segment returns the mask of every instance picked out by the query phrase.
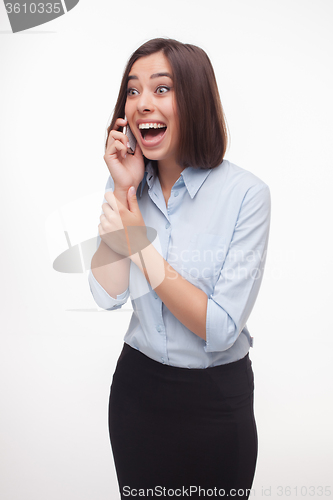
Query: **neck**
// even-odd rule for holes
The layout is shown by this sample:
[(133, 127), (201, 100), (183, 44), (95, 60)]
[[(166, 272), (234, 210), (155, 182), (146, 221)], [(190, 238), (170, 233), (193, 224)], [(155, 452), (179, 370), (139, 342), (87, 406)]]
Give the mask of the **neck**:
[(157, 174), (159, 178), (162, 190), (171, 191), (172, 187), (178, 179), (181, 173), (185, 167), (179, 166), (175, 161), (161, 160), (157, 164)]

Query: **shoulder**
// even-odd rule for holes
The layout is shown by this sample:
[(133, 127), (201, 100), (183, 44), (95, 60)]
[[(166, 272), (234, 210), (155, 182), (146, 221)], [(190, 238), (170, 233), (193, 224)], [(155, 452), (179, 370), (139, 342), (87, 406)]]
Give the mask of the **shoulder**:
[(224, 160), (219, 166), (213, 169), (208, 177), (209, 181), (207, 185), (208, 191), (212, 192), (216, 190), (219, 198), (224, 200), (230, 206), (237, 208), (250, 204), (257, 207), (262, 206), (266, 211), (270, 211), (271, 199), (269, 186), (260, 178), (248, 170), (242, 168), (228, 160)]
[(238, 189), (247, 191), (249, 189), (254, 188), (259, 190), (264, 189), (270, 190), (269, 189), (268, 185), (261, 179), (250, 171), (243, 168), (233, 163), (228, 160), (223, 160), (223, 162), (217, 167), (212, 170), (210, 177), (212, 177), (212, 181), (222, 183), (219, 185), (229, 188), (231, 187), (235, 189), (238, 188)]

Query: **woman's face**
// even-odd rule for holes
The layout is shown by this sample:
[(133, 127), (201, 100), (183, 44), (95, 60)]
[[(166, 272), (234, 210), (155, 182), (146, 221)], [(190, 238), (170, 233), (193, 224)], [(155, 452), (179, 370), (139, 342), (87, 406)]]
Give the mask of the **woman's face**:
[(131, 68), (127, 87), (127, 98), (125, 106), (125, 113), (130, 127), (138, 142), (145, 157), (152, 160), (175, 162), (179, 143), (179, 125), (176, 107), (176, 101), (173, 87), (172, 70), (170, 64), (162, 52), (160, 52), (138, 59)]

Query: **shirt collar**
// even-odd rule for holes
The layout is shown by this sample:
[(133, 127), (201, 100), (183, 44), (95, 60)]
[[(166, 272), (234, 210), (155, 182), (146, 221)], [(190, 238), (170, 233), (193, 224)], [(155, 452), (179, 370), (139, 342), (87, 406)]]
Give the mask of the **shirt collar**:
[[(186, 167), (181, 173), (184, 182), (190, 196), (193, 199), (196, 194), (212, 170), (213, 169), (199, 169), (191, 167)], [(150, 189), (154, 183), (155, 179), (155, 172), (150, 161), (146, 166), (143, 178), (141, 182), (140, 199), (142, 196), (143, 190), (147, 182)]]
[[(146, 166), (143, 179), (142, 179), (141, 183), (140, 198), (142, 197), (143, 190), (145, 186), (145, 185), (147, 182), (150, 189), (152, 187), (155, 177), (154, 170), (151, 164), (151, 162), (148, 162)], [(148, 177), (148, 182), (147, 179), (147, 175)]]
[(190, 196), (193, 199), (196, 194), (210, 173), (211, 173), (212, 169), (203, 169), (199, 168), (187, 167), (181, 173)]

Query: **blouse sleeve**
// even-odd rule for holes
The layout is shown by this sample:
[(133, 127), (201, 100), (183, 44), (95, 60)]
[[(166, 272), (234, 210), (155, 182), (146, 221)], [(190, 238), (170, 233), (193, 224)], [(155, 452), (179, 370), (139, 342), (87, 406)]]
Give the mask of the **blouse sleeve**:
[[(110, 296), (106, 291), (100, 284), (96, 279), (90, 269), (88, 276), (88, 281), (91, 293), (97, 305), (102, 308), (108, 310), (112, 310), (121, 308), (127, 301), (130, 294), (128, 287), (122, 294), (118, 295), (116, 299)], [(109, 176), (105, 188), (105, 192), (113, 191), (114, 187), (113, 177)], [(96, 250), (98, 249), (101, 241), (101, 238), (98, 232), (97, 239), (97, 243)], [(104, 197), (102, 203), (108, 203)]]
[(90, 290), (95, 301), (98, 306), (104, 309), (108, 310), (112, 310), (120, 308), (126, 303), (129, 296), (129, 291), (128, 287), (127, 290), (121, 294), (117, 295), (117, 299), (111, 297), (95, 278), (91, 270), (89, 272), (88, 279)]
[(246, 322), (252, 310), (259, 291), (263, 275), (269, 234), (271, 202), (269, 187), (263, 182), (248, 189), (243, 199), (228, 252), (212, 294), (208, 297), (206, 321), (206, 341), (204, 349), (206, 352), (223, 351), (228, 349), (234, 344), (242, 330), (246, 327)]

